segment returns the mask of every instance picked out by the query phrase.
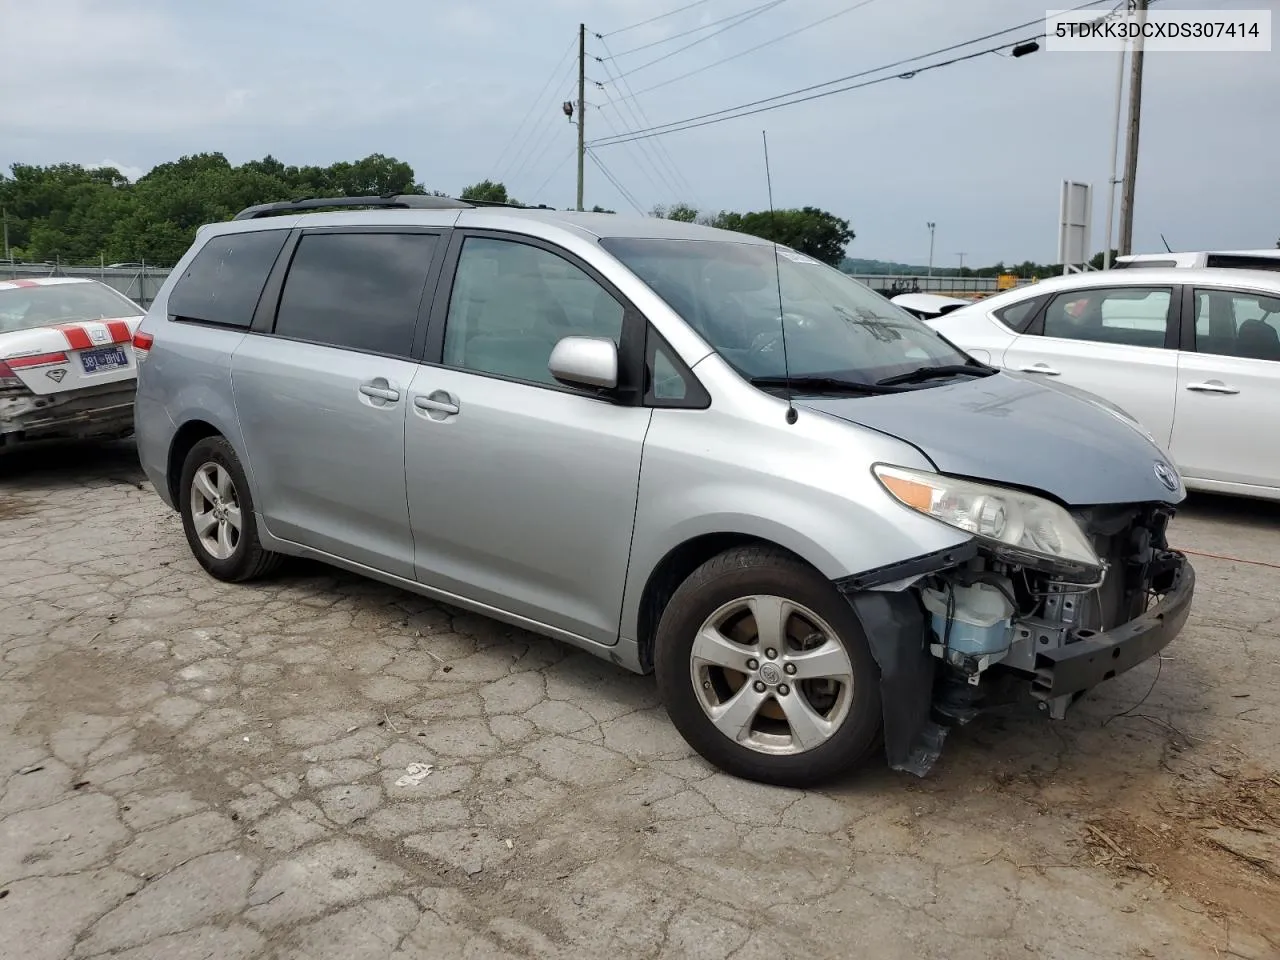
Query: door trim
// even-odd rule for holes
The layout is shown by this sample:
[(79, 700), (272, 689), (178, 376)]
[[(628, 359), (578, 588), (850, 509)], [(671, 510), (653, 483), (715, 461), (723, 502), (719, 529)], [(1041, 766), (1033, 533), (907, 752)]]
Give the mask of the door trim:
[(271, 550), (293, 556), (316, 560), (341, 569), (445, 603), (545, 636), (570, 644), (607, 658), (638, 672), (638, 668), (630, 666), (613, 654), (618, 644), (604, 644), (560, 628), (478, 601), (413, 580), (274, 535), (268, 532), (263, 545)]

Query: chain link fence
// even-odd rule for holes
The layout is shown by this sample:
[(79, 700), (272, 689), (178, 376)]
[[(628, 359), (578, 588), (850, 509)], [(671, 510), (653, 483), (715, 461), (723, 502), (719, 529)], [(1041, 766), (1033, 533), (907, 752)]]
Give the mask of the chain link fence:
[(149, 307), (170, 272), (171, 267), (140, 262), (132, 263), (114, 263), (36, 262), (0, 259), (0, 280), (35, 279), (50, 277), (88, 278), (100, 281), (114, 288), (143, 307)]

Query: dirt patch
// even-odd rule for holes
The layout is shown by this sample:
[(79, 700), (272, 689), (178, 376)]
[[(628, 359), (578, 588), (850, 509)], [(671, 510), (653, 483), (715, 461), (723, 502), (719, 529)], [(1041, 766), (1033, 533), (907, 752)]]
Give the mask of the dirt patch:
[(1197, 775), (1183, 774), (1183, 779), (1166, 797), (1126, 797), (1114, 812), (1087, 821), (1084, 838), (1086, 853), (1095, 865), (1122, 874), (1146, 873), (1167, 889), (1198, 901), (1212, 917), (1242, 925), (1269, 940), (1280, 952), (1280, 775), (1243, 761), (1210, 763)]
[(31, 515), (35, 508), (30, 502), (10, 495), (0, 494), (0, 520), (17, 519)]

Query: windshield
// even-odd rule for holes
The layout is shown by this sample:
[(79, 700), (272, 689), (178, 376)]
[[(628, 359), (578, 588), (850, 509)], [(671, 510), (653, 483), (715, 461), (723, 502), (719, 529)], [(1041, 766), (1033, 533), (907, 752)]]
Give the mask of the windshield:
[(32, 328), (61, 322), (134, 317), (142, 315), (145, 311), (133, 302), (106, 285), (90, 282), (43, 284), (34, 286), (0, 289), (0, 333)]
[(924, 324), (858, 282), (812, 258), (779, 246), (776, 270), (773, 246), (725, 241), (607, 238), (600, 242), (690, 324), (730, 365), (747, 378), (784, 377), (778, 285), (780, 279), (790, 377), (818, 377), (867, 384), (927, 367), (965, 364), (969, 360)]

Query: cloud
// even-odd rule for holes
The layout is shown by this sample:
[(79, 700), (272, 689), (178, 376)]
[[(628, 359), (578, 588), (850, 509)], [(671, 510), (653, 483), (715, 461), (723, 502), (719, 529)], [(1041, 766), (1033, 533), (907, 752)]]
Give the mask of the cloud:
[(86, 169), (113, 168), (131, 181), (135, 181), (146, 173), (148, 168), (122, 163), (110, 159), (106, 159), (100, 162), (82, 164)]
[[(645, 26), (607, 35), (679, 4), (638, 0), (364, 0), (223, 0), (215, 5), (172, 0), (40, 0), (41, 16), (23, 16), (23, 42), (6, 46), (5, 76), (36, 79), (0, 101), (0, 169), (14, 162), (49, 163), (82, 157), (109, 157), (130, 176), (183, 154), (219, 150), (236, 162), (271, 154), (288, 163), (326, 163), (381, 152), (410, 162), (425, 185), (451, 192), (499, 172), (520, 199), (568, 206), (575, 189), (574, 132), (559, 104), (576, 96), (577, 24), (588, 25), (587, 137), (691, 117), (859, 72), (1044, 16), (1043, 0), (877, 0), (814, 29), (708, 69), (700, 68), (846, 8), (853, 0), (793, 0), (656, 64), (643, 65), (717, 29), (679, 34), (751, 6), (716, 0)], [(967, 264), (1054, 257), (1059, 183), (1066, 177), (1095, 183), (1095, 248), (1101, 244), (1115, 77), (1114, 55), (1041, 53), (1017, 60), (991, 56), (782, 109), (656, 139), (600, 148), (597, 156), (645, 207), (684, 199), (711, 209), (757, 209), (765, 203), (759, 137), (768, 128), (776, 200), (785, 206), (812, 203), (849, 218), (858, 232), (854, 254), (925, 262), (929, 220), (937, 223), (936, 262), (965, 249)], [(1272, 194), (1280, 132), (1257, 120), (1280, 111), (1280, 57), (1165, 53), (1147, 57), (1135, 233), (1140, 250), (1160, 249), (1160, 231), (1184, 247), (1272, 245), (1277, 231), (1273, 209), (1255, 200)], [(586, 201), (621, 210), (628, 204), (589, 162)], [(0, 22), (13, 22), (21, 0), (0, 0)], [(1194, 9), (1200, 0), (1163, 0), (1162, 7)], [(694, 72), (633, 100), (630, 93)]]

